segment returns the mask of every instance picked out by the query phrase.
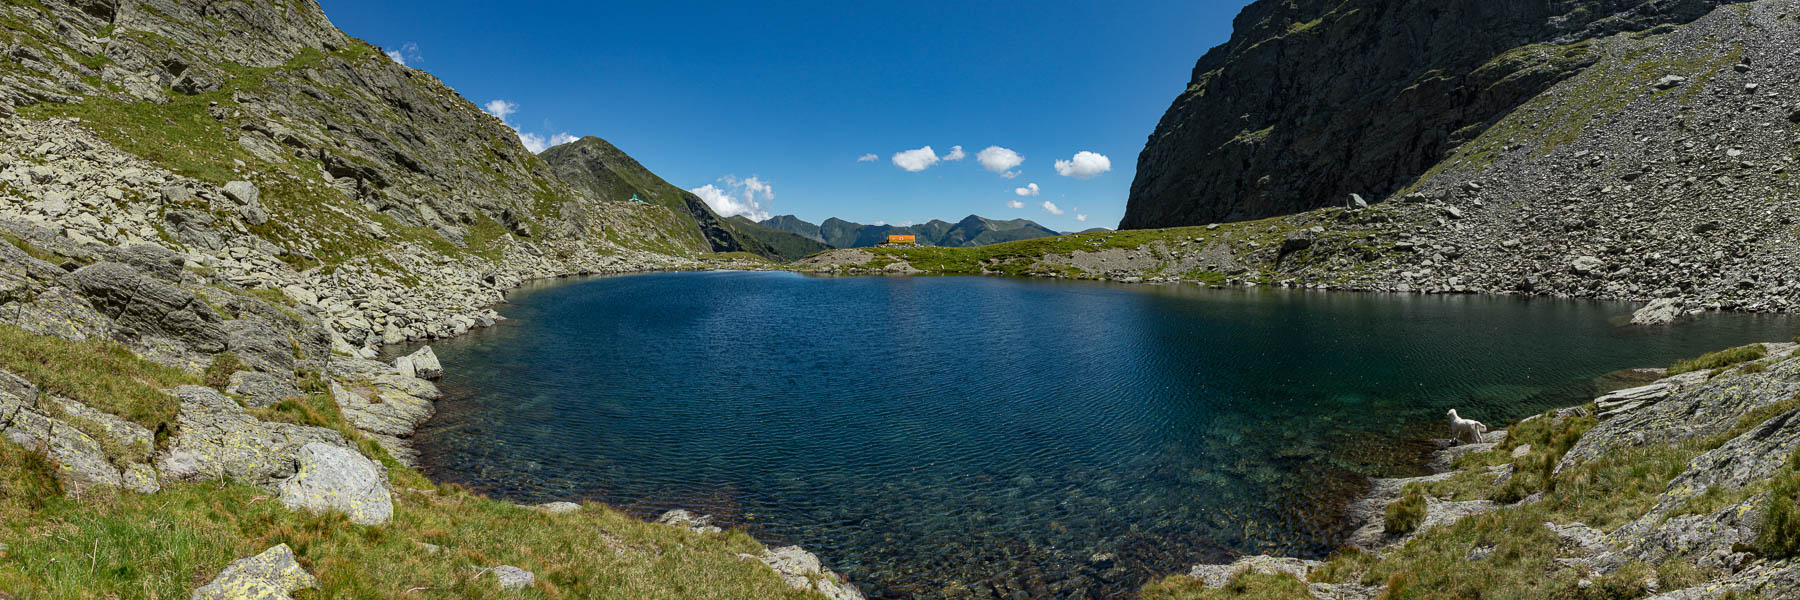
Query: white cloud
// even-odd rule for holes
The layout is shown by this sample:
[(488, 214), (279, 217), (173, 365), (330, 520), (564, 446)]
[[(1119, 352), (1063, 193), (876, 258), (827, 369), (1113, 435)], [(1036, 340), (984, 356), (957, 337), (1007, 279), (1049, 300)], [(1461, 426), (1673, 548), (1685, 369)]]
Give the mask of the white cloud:
[(772, 201), (775, 196), (772, 185), (755, 176), (741, 180), (730, 174), (717, 180), (723, 187), (711, 184), (688, 190), (701, 198), (715, 211), (724, 216), (741, 215), (756, 221), (762, 221), (771, 217), (764, 202)]
[(534, 154), (540, 153), (550, 147), (572, 142), (579, 139), (567, 132), (560, 132), (552, 135), (547, 138), (540, 134), (525, 132), (508, 121), (508, 117), (518, 112), (519, 105), (502, 99), (496, 99), (485, 104), (482, 110), (498, 118), (506, 125), (514, 130), (522, 145)]
[(409, 60), (417, 61), (422, 59), (418, 44), (413, 42), (407, 42), (398, 49), (386, 51), (387, 56), (396, 63), (402, 66), (407, 66)]
[(1044, 211), (1054, 215), (1062, 215), (1065, 211), (1059, 208), (1052, 202), (1047, 200), (1043, 202), (1041, 206)]
[(1025, 187), (1015, 188), (1014, 193), (1020, 196), (1032, 197), (1040, 195), (1040, 189), (1037, 183), (1030, 183)]
[(1007, 201), (1008, 208), (1016, 209), (1020, 209), (1025, 207), (1025, 202), (1020, 200), (1014, 199)]
[(922, 171), (936, 164), (940, 160), (931, 146), (925, 146), (917, 149), (904, 151), (894, 154), (891, 160), (893, 164), (909, 172), (917, 172)]
[(1079, 222), (1086, 222), (1088, 219), (1088, 215), (1084, 214), (1078, 214), (1075, 219)]
[(959, 161), (967, 157), (961, 145), (952, 146), (951, 152), (940, 158), (945, 161)]
[(869, 153), (859, 157), (856, 161), (860, 163), (867, 162), (874, 162), (879, 160), (879, 156), (873, 153)]
[(882, 220), (878, 220), (873, 223), (873, 225), (878, 226), (885, 226), (886, 222)]
[(517, 112), (518, 105), (507, 101), (503, 99), (497, 99), (487, 103), (484, 107), (484, 111), (504, 121), (511, 115)]
[(1086, 151), (1080, 151), (1070, 160), (1055, 160), (1054, 167), (1060, 175), (1082, 179), (1088, 179), (1111, 170), (1111, 163), (1109, 158), (1097, 153)]
[(1024, 162), (1025, 158), (1013, 150), (997, 146), (990, 146), (977, 154), (977, 161), (988, 171), (999, 174), (1008, 179), (1015, 177), (1020, 173), (1012, 170)]

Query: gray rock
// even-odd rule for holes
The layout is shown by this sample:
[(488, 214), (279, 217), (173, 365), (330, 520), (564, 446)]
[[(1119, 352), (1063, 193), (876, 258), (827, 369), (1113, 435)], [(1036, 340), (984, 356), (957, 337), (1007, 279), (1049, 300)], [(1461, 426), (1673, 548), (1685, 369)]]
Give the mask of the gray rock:
[(301, 448), (313, 442), (343, 447), (348, 445), (338, 432), (325, 428), (261, 421), (247, 414), (241, 405), (213, 389), (201, 386), (181, 386), (173, 391), (180, 400), (177, 432), (169, 442), (167, 451), (158, 456), (156, 467), (166, 480), (191, 481), (230, 479), (267, 487), (293, 476), (297, 469), (296, 456)]
[(226, 392), (240, 397), (248, 408), (266, 408), (277, 404), (286, 399), (302, 397), (301, 392), (290, 376), (248, 371), (238, 371), (231, 376)]
[(657, 519), (658, 523), (689, 529), (701, 533), (720, 533), (722, 529), (712, 524), (711, 516), (696, 513), (683, 509), (676, 509), (667, 512)]
[(176, 242), (194, 249), (219, 250), (225, 247), (225, 237), (215, 230), (216, 218), (202, 210), (169, 210), (164, 217), (165, 229)]
[(171, 283), (180, 283), (186, 261), (183, 256), (159, 245), (151, 243), (137, 243), (108, 249), (106, 253), (112, 260), (126, 264), (157, 279)]
[(408, 437), (435, 412), (432, 402), (391, 388), (378, 388), (355, 384), (344, 385), (333, 381), (331, 385), (332, 394), (341, 412), (347, 421), (360, 430), (400, 438)]
[(1637, 325), (1656, 325), (1672, 323), (1683, 315), (1684, 300), (1680, 298), (1660, 298), (1653, 301), (1633, 313), (1631, 323)]
[(784, 579), (794, 589), (815, 591), (832, 600), (860, 600), (864, 598), (860, 591), (833, 572), (823, 567), (818, 557), (798, 546), (788, 546), (766, 551), (759, 559)]
[(440, 378), (443, 374), (442, 366), (435, 354), (428, 345), (407, 356), (410, 360), (414, 376), (427, 380)]
[(297, 590), (318, 588), (318, 580), (300, 566), (290, 548), (285, 544), (279, 544), (256, 556), (240, 559), (230, 564), (208, 584), (197, 589), (191, 594), (191, 600), (273, 600), (288, 599)]
[(1309, 229), (1299, 229), (1288, 232), (1284, 237), (1279, 250), (1280, 254), (1284, 255), (1311, 247), (1316, 239), (1316, 234)]
[(563, 514), (577, 512), (581, 509), (581, 505), (570, 502), (551, 502), (537, 505), (534, 508), (539, 511), (549, 514)]
[(1655, 88), (1662, 90), (1672, 89), (1686, 83), (1688, 78), (1672, 74), (1661, 77), (1654, 85)]
[(535, 582), (535, 576), (531, 571), (508, 565), (502, 565), (493, 568), (490, 572), (493, 574), (498, 586), (504, 590), (521, 590), (532, 586)]
[(209, 306), (187, 290), (147, 277), (123, 263), (103, 262), (80, 268), (68, 276), (73, 289), (86, 297), (95, 309), (138, 336), (156, 336), (182, 342), (194, 351), (210, 354), (225, 350), (227, 338), (220, 316)]
[(246, 181), (232, 181), (224, 185), (222, 189), (226, 196), (243, 205), (260, 203), (260, 192), (254, 184)]
[(345, 513), (351, 522), (360, 525), (379, 525), (390, 521), (394, 512), (385, 472), (375, 463), (354, 450), (340, 446), (317, 443), (309, 443), (301, 448), (297, 456), (299, 465), (297, 473), (279, 485), (280, 501), (286, 507), (318, 511), (332, 511)]

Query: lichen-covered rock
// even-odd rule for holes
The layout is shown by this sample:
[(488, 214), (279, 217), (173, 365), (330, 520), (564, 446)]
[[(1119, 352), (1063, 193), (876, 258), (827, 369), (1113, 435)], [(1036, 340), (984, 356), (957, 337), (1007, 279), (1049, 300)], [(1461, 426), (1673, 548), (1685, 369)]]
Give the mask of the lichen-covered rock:
[(105, 253), (112, 260), (126, 264), (149, 276), (170, 283), (177, 283), (181, 281), (186, 259), (180, 254), (154, 243), (143, 242), (110, 248)]
[(249, 371), (239, 371), (232, 374), (225, 392), (235, 395), (242, 399), (248, 408), (264, 408), (276, 405), (283, 400), (291, 398), (299, 398), (302, 394), (291, 376)]
[(332, 394), (345, 418), (354, 426), (363, 431), (398, 437), (408, 437), (426, 420), (433, 414), (434, 408), (430, 401), (390, 389), (385, 391), (354, 384), (348, 386), (333, 382), (331, 386)]
[(563, 514), (577, 512), (581, 510), (581, 505), (571, 502), (551, 502), (537, 505), (532, 508), (547, 514)]
[(438, 358), (429, 346), (425, 346), (406, 357), (410, 360), (413, 376), (423, 379), (437, 379), (443, 375), (443, 370)]
[(319, 443), (341, 447), (348, 446), (340, 433), (329, 429), (285, 423), (263, 422), (250, 415), (236, 402), (213, 389), (201, 386), (182, 386), (172, 391), (180, 400), (177, 432), (169, 442), (167, 451), (158, 457), (156, 467), (166, 480), (185, 481), (228, 479), (266, 486), (294, 475), (297, 469), (296, 455), (306, 444)]
[(504, 590), (519, 590), (527, 588), (533, 585), (535, 581), (535, 576), (531, 571), (508, 565), (501, 565), (494, 568), (490, 571), (494, 577), (498, 586)]
[(311, 443), (299, 449), (299, 472), (279, 485), (280, 500), (286, 507), (318, 511), (333, 511), (345, 513), (351, 522), (360, 525), (379, 525), (391, 520), (393, 512), (392, 499), (385, 472), (378, 465), (355, 450), (321, 443)]
[(1257, 555), (1238, 559), (1232, 563), (1220, 565), (1196, 565), (1189, 571), (1189, 576), (1199, 580), (1210, 588), (1224, 587), (1238, 572), (1248, 571), (1257, 573), (1274, 574), (1286, 573), (1304, 581), (1311, 572), (1324, 565), (1320, 561), (1264, 555)]
[(861, 600), (865, 597), (856, 587), (843, 580), (839, 575), (823, 567), (817, 556), (798, 546), (787, 546), (766, 551), (759, 559), (777, 573), (787, 584), (796, 589), (815, 591), (832, 600)]
[(197, 589), (191, 594), (191, 600), (281, 600), (291, 598), (291, 594), (299, 590), (317, 588), (318, 580), (300, 566), (290, 548), (285, 544), (279, 544), (258, 555), (237, 560), (230, 564), (208, 584)]

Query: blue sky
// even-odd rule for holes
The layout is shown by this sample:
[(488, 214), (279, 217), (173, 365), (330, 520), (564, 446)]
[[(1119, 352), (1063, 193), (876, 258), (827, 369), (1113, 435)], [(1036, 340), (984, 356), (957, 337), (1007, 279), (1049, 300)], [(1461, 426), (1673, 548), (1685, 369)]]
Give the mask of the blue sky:
[[(1030, 218), (1059, 231), (1115, 226), (1123, 213), (1138, 154), (1162, 113), (1188, 82), (1195, 59), (1230, 36), (1230, 22), (1245, 1), (863, 3), (573, 2), (501, 3), (454, 0), (320, 0), (334, 25), (400, 55), (408, 65), (431, 72), (480, 106), (509, 106), (508, 123), (547, 142), (559, 133), (603, 136), (678, 187), (701, 190), (717, 207), (756, 214), (794, 214), (815, 223), (834, 216), (864, 223), (956, 220), (971, 213), (996, 218)], [(1025, 160), (1007, 169), (1004, 151), (978, 155), (991, 146), (1011, 150)]]

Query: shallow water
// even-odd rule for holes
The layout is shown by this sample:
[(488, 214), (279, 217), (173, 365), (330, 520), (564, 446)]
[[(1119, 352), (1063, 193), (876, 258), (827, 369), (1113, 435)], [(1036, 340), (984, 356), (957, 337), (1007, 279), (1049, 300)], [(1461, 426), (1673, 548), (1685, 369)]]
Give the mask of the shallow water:
[(969, 277), (817, 278), (784, 273), (715, 272), (597, 278), (524, 288), (500, 309), (509, 322), (432, 345), (447, 367), (440, 412), (416, 436), (428, 475), (524, 502), (591, 499), (650, 516), (670, 508), (694, 508), (773, 543), (801, 543), (875, 597), (1125, 597), (1151, 578), (1240, 552), (1324, 553), (1343, 536), (1342, 508), (1364, 490), (1366, 477), (1418, 474), (1429, 436), (1444, 436), (1446, 408), (1496, 425), (1592, 396), (1595, 378), (1615, 369), (1654, 365), (1750, 341), (1787, 340), (1800, 330), (1800, 320), (1724, 314), (1672, 327), (1615, 327), (1630, 304), (1535, 299), (1210, 289)]

